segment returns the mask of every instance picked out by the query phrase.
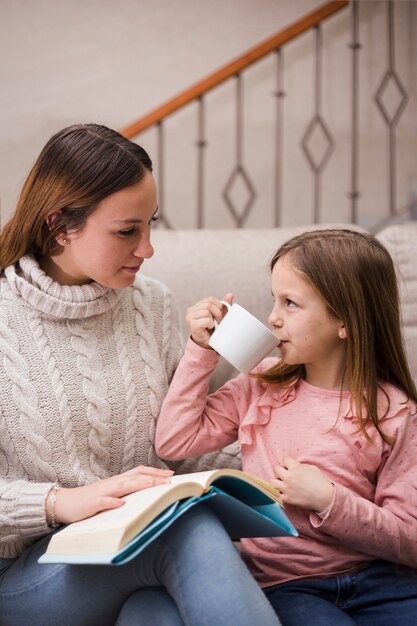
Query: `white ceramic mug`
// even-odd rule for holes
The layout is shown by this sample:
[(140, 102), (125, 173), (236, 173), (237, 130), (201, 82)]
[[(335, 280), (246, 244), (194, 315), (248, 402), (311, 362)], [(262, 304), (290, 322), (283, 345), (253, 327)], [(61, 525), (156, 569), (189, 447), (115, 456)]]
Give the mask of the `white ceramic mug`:
[(254, 369), (278, 344), (278, 340), (271, 331), (248, 311), (236, 303), (232, 305), (222, 300), (223, 305), (227, 307), (228, 311), (219, 324), (215, 322), (215, 329), (209, 340), (209, 345), (239, 371), (246, 374)]

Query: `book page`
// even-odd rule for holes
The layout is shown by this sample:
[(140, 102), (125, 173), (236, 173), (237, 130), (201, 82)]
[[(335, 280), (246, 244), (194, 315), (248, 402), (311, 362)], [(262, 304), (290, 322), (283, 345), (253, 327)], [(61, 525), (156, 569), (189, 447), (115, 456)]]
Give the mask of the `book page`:
[[(197, 484), (201, 486), (202, 490), (206, 488), (207, 480), (214, 471), (205, 471), (196, 473), (180, 475), (175, 475), (170, 478), (170, 483), (147, 488), (140, 491), (135, 492), (124, 497), (126, 503), (119, 508), (101, 512), (89, 518), (74, 523), (69, 527), (74, 531), (79, 530), (84, 533), (85, 531), (92, 532), (96, 530), (102, 530), (106, 527), (113, 528), (126, 525), (132, 519), (137, 518), (139, 513), (151, 507), (160, 498), (166, 494), (175, 486), (189, 484)], [(189, 495), (195, 495), (191, 491)]]

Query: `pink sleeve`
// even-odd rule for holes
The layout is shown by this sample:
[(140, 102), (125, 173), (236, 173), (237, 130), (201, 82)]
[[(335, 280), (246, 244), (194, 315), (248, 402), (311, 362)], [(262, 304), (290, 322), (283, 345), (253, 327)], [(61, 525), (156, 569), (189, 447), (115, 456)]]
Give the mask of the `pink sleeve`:
[(371, 556), (413, 567), (417, 567), (417, 458), (416, 454), (417, 434), (417, 415), (404, 415), (405, 408), (403, 414), (399, 415), (398, 426), (395, 434), (396, 440), (390, 451), (381, 467), (373, 502), (361, 497), (346, 487), (337, 484), (330, 512), (322, 520), (314, 513), (310, 514), (310, 520), (312, 524), (354, 550), (360, 551)]
[(241, 375), (231, 381), (214, 393), (208, 396), (208, 384), (210, 376), (219, 359), (216, 351), (200, 348), (190, 338), (162, 406), (158, 420), (155, 440), (157, 454), (162, 458), (168, 460), (178, 460), (220, 449), (237, 440), (240, 413), (243, 408), (245, 394), (243, 389), (245, 377)]

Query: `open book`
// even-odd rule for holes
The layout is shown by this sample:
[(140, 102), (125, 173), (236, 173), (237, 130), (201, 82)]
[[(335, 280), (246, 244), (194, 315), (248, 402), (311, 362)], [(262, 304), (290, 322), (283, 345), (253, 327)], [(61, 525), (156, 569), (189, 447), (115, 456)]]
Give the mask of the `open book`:
[(69, 525), (54, 534), (49, 543), (46, 553), (39, 559), (39, 563), (121, 564), (133, 558), (191, 507), (201, 502), (214, 511), (233, 540), (243, 537), (267, 537), (298, 534), (282, 509), (279, 490), (272, 484), (242, 471), (230, 469), (221, 469), (173, 476), (170, 483), (145, 489), (125, 496), (126, 503), (120, 508), (101, 512), (91, 517)]

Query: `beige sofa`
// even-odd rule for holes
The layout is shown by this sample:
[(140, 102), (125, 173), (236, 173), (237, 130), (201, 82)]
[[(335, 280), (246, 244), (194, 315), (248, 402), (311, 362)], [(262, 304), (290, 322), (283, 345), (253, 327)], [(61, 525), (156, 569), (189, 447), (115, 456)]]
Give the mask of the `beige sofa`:
[[(181, 311), (184, 338), (188, 335), (184, 317), (187, 308), (201, 298), (211, 295), (221, 298), (228, 292), (233, 292), (236, 300), (265, 323), (272, 305), (269, 268), (268, 263), (273, 253), (280, 244), (295, 234), (307, 229), (307, 227), (260, 230), (183, 230), (177, 231), (157, 230), (153, 233), (154, 257), (146, 262), (143, 269), (144, 273), (163, 281), (174, 293)], [(377, 236), (390, 252), (398, 269), (404, 336), (409, 361), (413, 376), (417, 385), (417, 221), (385, 228)], [(222, 359), (212, 378), (212, 388), (216, 388), (235, 373), (232, 367)]]

